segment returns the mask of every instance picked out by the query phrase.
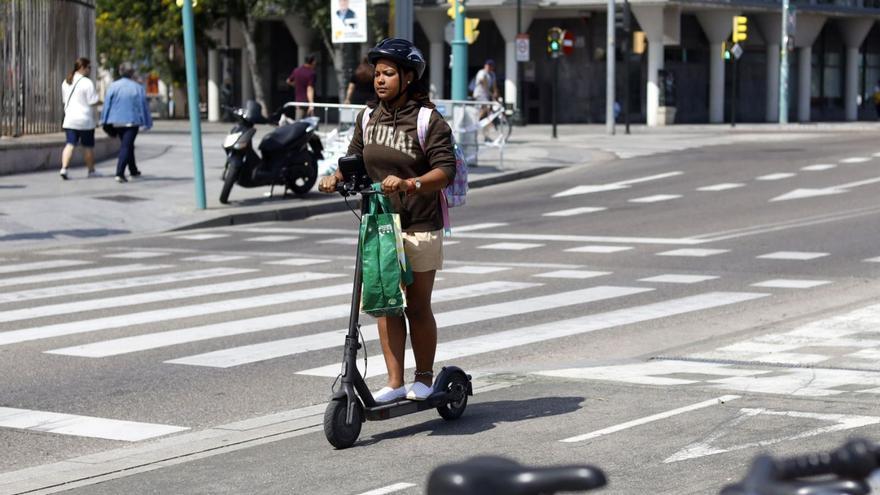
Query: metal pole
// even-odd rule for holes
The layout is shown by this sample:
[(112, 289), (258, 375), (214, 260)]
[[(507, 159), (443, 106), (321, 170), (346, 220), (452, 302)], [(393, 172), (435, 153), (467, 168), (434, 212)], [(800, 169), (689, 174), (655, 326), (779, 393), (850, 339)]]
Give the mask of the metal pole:
[(459, 7), (463, 2), (460, 0), (453, 0), (453, 7), (455, 15), (454, 25), (455, 29), (455, 35), (452, 44), (453, 67), (452, 68), (452, 98), (455, 100), (467, 100), (467, 42), (464, 35), (465, 29), (464, 23), (465, 19), (465, 12), (459, 12)]
[(731, 83), (732, 81), (730, 111), (731, 115), (731, 127), (734, 128), (736, 124), (736, 105), (737, 83), (737, 75), (738, 61), (736, 56), (734, 55), (733, 61), (732, 76)]
[[(515, 119), (519, 125), (526, 125), (527, 118), (523, 114), (524, 96), (523, 66), (522, 62), (517, 61), (517, 89), (516, 114), (517, 118)], [(522, 6), (522, 0), (517, 0), (517, 35), (522, 34), (522, 14), (521, 10)]]
[(413, 39), (413, 0), (395, 0), (394, 4), (395, 10), (395, 36), (412, 41)]
[(616, 54), (615, 49), (615, 5), (614, 0), (608, 0), (607, 5), (607, 36), (606, 59), (606, 129), (608, 134), (615, 135), (615, 130), (614, 108), (615, 98), (615, 58)]
[(198, 81), (196, 69), (195, 40), (192, 0), (183, 0), (183, 10), (182, 14), (183, 22), (185, 55), (189, 112), (191, 128), (196, 203), (197, 209), (206, 209), (206, 202), (204, 172), (202, 149), (198, 92)]
[(554, 88), (552, 94), (552, 107), (551, 111), (552, 121), (552, 137), (557, 139), (557, 118), (558, 96), (559, 66), (559, 57), (555, 56), (553, 60), (554, 72), (554, 76), (553, 80)]
[(625, 86), (624, 103), (623, 107), (625, 123), (625, 133), (630, 135), (630, 101), (631, 93), (630, 78), (631, 38), (631, 31), (627, 30), (623, 41), (624, 45), (624, 52), (625, 62), (624, 66), (625, 74)]
[(778, 118), (780, 124), (788, 124), (788, 78), (789, 72), (788, 53), (789, 37), (791, 33), (788, 33), (789, 0), (782, 0), (782, 9), (781, 44), (779, 88), (779, 113)]

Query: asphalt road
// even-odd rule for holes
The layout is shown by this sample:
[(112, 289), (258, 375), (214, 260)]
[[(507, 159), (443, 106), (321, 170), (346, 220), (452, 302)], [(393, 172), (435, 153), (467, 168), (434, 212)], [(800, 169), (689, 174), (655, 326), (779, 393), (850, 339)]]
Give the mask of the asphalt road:
[[(446, 270), (439, 273), (434, 308), (441, 326), (439, 355), (473, 374), (476, 391), (462, 420), (445, 423), (433, 411), (365, 425), (358, 445), (342, 452), (331, 449), (320, 430), (321, 417), (341, 356), (356, 238), (356, 218), (348, 212), (295, 222), (247, 225), (4, 253), (0, 280), (0, 493), (41, 492), (114, 493), (422, 493), (428, 473), (439, 464), (493, 453), (536, 465), (588, 463), (602, 467), (611, 482), (602, 493), (710, 494), (743, 475), (750, 459), (760, 451), (788, 454), (832, 448), (854, 434), (880, 440), (880, 304), (880, 246), (877, 227), (880, 150), (873, 135), (852, 133), (805, 140), (705, 148), (566, 169), (528, 180), (474, 190), (467, 207), (453, 212), (453, 237), (446, 247)], [(382, 387), (384, 364), (370, 329), (366, 326), (369, 384)]]

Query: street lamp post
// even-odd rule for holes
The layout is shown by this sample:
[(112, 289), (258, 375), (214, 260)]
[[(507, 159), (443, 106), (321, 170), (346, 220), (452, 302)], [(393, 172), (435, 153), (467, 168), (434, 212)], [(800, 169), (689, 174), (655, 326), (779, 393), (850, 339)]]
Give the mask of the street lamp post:
[(779, 101), (778, 105), (779, 111), (778, 119), (780, 124), (788, 124), (788, 72), (789, 66), (788, 61), (789, 39), (792, 33), (788, 33), (789, 17), (789, 0), (782, 0), (782, 10), (781, 43), (779, 89)]
[(453, 11), (455, 15), (454, 25), (455, 29), (455, 35), (452, 44), (453, 67), (452, 68), (452, 96), (453, 100), (467, 100), (467, 42), (465, 39), (465, 14), (463, 10), (460, 6), (463, 2), (460, 0), (453, 0)]
[(197, 209), (206, 209), (204, 170), (202, 147), (198, 90), (198, 81), (196, 69), (194, 24), (192, 0), (183, 0), (182, 16), (184, 36), (184, 44), (189, 113), (190, 118), (196, 200)]

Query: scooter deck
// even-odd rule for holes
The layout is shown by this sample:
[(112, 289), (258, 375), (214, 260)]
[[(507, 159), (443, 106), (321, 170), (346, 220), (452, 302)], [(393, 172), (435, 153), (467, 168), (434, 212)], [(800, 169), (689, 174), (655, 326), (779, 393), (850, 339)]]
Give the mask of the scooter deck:
[(407, 399), (401, 399), (391, 402), (385, 403), (381, 403), (373, 407), (365, 408), (364, 411), (366, 420), (373, 421), (385, 420), (397, 417), (443, 406), (447, 403), (447, 393), (444, 391), (436, 391), (423, 401), (415, 401)]

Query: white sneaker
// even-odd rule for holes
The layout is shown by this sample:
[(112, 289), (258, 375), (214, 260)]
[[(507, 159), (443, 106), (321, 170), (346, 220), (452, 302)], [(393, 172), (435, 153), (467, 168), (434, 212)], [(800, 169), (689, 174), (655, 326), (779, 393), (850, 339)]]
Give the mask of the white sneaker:
[(389, 402), (395, 400), (400, 399), (405, 397), (407, 392), (405, 385), (398, 388), (392, 388), (387, 386), (373, 393), (373, 399), (377, 402)]
[(415, 382), (405, 387), (407, 388), (406, 397), (409, 400), (420, 401), (427, 399), (433, 392), (433, 387), (430, 387), (420, 382)]

